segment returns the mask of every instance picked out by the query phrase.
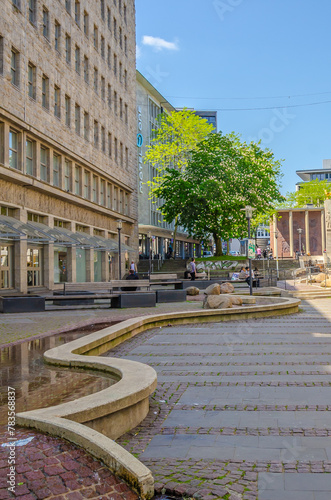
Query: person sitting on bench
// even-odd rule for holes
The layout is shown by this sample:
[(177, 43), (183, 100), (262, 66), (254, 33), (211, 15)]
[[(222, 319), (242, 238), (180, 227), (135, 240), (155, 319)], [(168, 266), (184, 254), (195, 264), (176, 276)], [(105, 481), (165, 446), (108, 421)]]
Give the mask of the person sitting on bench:
[[(129, 274), (126, 279), (127, 280), (139, 280), (139, 278), (138, 276), (133, 269), (131, 269), (129, 270)], [(137, 287), (126, 287), (125, 286), (124, 291), (136, 291), (137, 289)]]

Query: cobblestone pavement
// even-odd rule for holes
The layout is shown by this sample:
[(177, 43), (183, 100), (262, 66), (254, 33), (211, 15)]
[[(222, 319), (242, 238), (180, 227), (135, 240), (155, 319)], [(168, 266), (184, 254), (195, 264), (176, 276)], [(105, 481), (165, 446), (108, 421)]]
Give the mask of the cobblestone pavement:
[[(9, 448), (4, 446), (0, 446), (0, 500), (18, 498), (22, 500), (50, 499), (55, 500), (82, 500), (88, 498), (93, 498), (115, 500), (137, 500), (138, 496), (134, 493), (130, 489), (125, 483), (114, 476), (109, 469), (77, 447), (65, 441), (35, 432), (23, 429), (17, 429), (15, 435), (18, 441), (31, 439), (31, 441), (15, 448), (16, 472), (15, 480), (16, 486), (14, 494), (8, 490), (9, 484), (7, 483)], [(8, 444), (7, 429), (1, 425), (0, 430), (0, 445)]]
[(152, 398), (149, 415), (140, 426), (120, 438), (119, 443), (136, 456), (153, 471), (157, 493), (200, 497), (204, 499), (251, 500), (331, 500), (331, 418), (330, 376), (331, 330), (331, 298), (302, 302), (302, 312), (290, 316), (214, 324), (165, 327), (146, 332), (116, 348), (110, 355), (144, 362), (154, 367), (158, 374), (158, 387)]

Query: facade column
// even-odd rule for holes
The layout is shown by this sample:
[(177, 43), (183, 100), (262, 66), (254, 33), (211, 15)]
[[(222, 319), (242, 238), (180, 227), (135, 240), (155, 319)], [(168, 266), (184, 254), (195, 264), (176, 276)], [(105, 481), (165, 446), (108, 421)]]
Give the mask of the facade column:
[(90, 248), (86, 249), (86, 281), (89, 282), (94, 282), (94, 248)]
[(325, 211), (323, 210), (321, 210), (321, 233), (322, 249), (322, 253), (324, 253), (324, 251), (326, 248), (326, 243), (325, 218)]
[(305, 249), (305, 253), (307, 256), (310, 252), (309, 235), (309, 212), (307, 209), (305, 212)]
[(43, 268), (44, 280), (44, 286), (50, 290), (54, 288), (54, 243), (51, 243), (43, 245), (43, 264), (44, 270)]
[(290, 256), (293, 257), (294, 255), (294, 247), (293, 228), (293, 213), (291, 209), (289, 212), (289, 236), (290, 252)]
[(22, 293), (27, 294), (27, 239), (21, 239), (14, 242), (14, 285), (17, 290)]
[(76, 246), (72, 246), (67, 248), (67, 278), (68, 282), (76, 283), (77, 281), (77, 274), (76, 253)]

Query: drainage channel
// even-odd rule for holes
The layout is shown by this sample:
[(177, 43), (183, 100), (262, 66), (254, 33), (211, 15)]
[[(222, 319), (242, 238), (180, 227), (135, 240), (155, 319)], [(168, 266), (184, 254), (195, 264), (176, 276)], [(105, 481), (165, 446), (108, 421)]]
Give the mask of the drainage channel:
[(82, 370), (78, 371), (46, 365), (43, 360), (43, 353), (49, 349), (64, 344), (98, 330), (117, 323), (111, 322), (97, 325), (93, 325), (65, 333), (57, 334), (52, 336), (24, 342), (16, 345), (3, 347), (0, 351), (0, 424), (6, 424), (8, 419), (7, 412), (7, 405), (8, 387), (14, 388), (16, 397), (16, 411), (21, 412), (46, 407), (73, 400), (97, 392), (114, 384), (116, 380), (104, 374), (96, 375), (94, 371)]

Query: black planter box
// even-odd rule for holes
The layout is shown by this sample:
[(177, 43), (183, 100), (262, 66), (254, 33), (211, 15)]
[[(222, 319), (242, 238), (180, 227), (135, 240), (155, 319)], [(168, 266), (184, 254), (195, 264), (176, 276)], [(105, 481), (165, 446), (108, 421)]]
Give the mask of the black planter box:
[(162, 290), (158, 289), (157, 291), (156, 289), (156, 302), (159, 303), (184, 302), (186, 302), (187, 294), (186, 295), (186, 290)]
[(5, 313), (35, 312), (45, 311), (45, 297), (24, 295), (25, 296), (0, 296), (0, 312)]
[[(66, 306), (87, 305), (94, 305), (94, 300), (93, 296), (96, 295), (92, 292), (85, 291), (73, 292), (68, 292), (64, 293), (55, 291), (54, 296), (53, 304), (56, 305)], [(77, 296), (85, 296), (82, 298), (77, 298)]]

